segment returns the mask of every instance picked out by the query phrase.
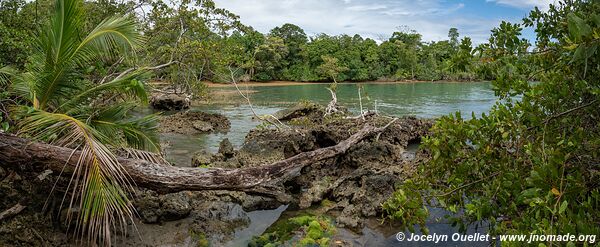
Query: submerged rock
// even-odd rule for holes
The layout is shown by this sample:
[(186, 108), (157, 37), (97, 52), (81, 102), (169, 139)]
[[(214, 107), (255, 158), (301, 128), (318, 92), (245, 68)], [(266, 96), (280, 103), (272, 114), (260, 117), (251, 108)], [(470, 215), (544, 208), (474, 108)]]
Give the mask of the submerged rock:
[(223, 115), (214, 113), (196, 112), (180, 112), (175, 114), (162, 117), (160, 121), (159, 131), (166, 133), (174, 133), (188, 135), (198, 134), (215, 131), (216, 132), (227, 132), (230, 128), (230, 121)]
[(211, 246), (221, 246), (227, 241), (232, 239), (236, 229), (250, 225), (250, 219), (242, 207), (238, 204), (227, 202), (207, 202), (195, 207), (196, 209), (191, 216), (193, 221), (190, 227), (190, 232), (200, 238), (205, 237)]

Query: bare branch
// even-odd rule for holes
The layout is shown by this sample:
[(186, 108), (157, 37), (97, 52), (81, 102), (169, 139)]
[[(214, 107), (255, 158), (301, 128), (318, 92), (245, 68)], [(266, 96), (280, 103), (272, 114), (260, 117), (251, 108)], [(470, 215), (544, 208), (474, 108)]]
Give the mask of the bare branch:
[(230, 70), (231, 81), (240, 95), (246, 100), (249, 106), (251, 111), (256, 118), (262, 121), (265, 121), (273, 125), (279, 129), (282, 129), (282, 127), (288, 128), (289, 129), (290, 127), (282, 123), (279, 119), (274, 116), (270, 114), (264, 116), (260, 116), (256, 113), (250, 100), (249, 97), (242, 92), (237, 85), (233, 69), (229, 66), (228, 65), (229, 72)]
[(337, 96), (335, 92), (335, 91), (330, 88), (328, 88), (326, 89), (330, 91), (332, 98), (332, 99), (327, 106), (325, 112), (325, 116), (338, 112), (339, 112), (337, 105)]
[(17, 203), (17, 204), (10, 208), (0, 213), (0, 221), (7, 218), (14, 216), (18, 214), (26, 208), (26, 206), (24, 206), (19, 203)]

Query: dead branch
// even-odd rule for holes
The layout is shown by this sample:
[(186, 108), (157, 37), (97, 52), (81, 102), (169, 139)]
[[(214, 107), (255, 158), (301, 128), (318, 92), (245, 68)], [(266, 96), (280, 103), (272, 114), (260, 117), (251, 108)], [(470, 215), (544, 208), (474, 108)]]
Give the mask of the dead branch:
[(24, 206), (19, 203), (17, 203), (17, 204), (10, 208), (0, 213), (0, 221), (4, 219), (5, 219), (9, 218), (18, 214), (26, 208), (26, 206)]
[(337, 101), (337, 96), (335, 91), (328, 87), (327, 90), (331, 93), (332, 99), (327, 106), (325, 112), (325, 116), (335, 113), (339, 112)]
[(270, 124), (278, 128), (279, 129), (285, 128), (289, 129), (290, 127), (282, 123), (279, 119), (274, 116), (270, 114), (268, 114), (264, 116), (260, 116), (256, 113), (250, 100), (248, 96), (243, 93), (239, 88), (236, 81), (233, 69), (232, 69), (230, 65), (228, 68), (230, 72), (231, 80), (231, 81), (240, 95), (246, 100), (254, 117), (262, 121), (268, 122)]

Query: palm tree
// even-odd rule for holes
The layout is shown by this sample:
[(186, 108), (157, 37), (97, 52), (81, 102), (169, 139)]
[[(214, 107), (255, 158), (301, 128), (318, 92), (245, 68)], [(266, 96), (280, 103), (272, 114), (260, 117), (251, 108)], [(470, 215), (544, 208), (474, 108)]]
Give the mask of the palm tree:
[(87, 237), (87, 241), (105, 245), (111, 245), (111, 228), (124, 226), (133, 218), (134, 210), (128, 197), (132, 184), (126, 172), (112, 152), (113, 148), (128, 147), (155, 152), (159, 151), (155, 132), (156, 116), (133, 118), (129, 112), (140, 102), (147, 103), (145, 87), (141, 81), (146, 74), (146, 69), (131, 69), (101, 79), (92, 79), (83, 72), (97, 61), (109, 58), (129, 58), (143, 41), (132, 18), (115, 17), (104, 20), (86, 35), (80, 33), (83, 27), (82, 0), (56, 0), (53, 15), (47, 26), (42, 29), (37, 41), (37, 49), (26, 71), (20, 74), (11, 73), (10, 69), (4, 68), (2, 74), (10, 76), (12, 93), (23, 103), (13, 108), (12, 117), (18, 121), (16, 131), (19, 135), (54, 144), (77, 149), (82, 152), (67, 189), (72, 195), (68, 203), (69, 208), (78, 208), (78, 214), (69, 214), (69, 220), (77, 216), (75, 234)]

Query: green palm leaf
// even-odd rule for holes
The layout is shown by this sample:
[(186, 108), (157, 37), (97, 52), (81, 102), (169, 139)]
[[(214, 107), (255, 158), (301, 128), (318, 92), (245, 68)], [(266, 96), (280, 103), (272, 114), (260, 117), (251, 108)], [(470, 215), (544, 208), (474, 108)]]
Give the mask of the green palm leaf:
[(17, 74), (16, 70), (11, 67), (7, 66), (3, 67), (0, 67), (0, 88), (3, 88), (10, 84), (10, 79), (13, 77)]
[[(115, 133), (121, 133), (121, 137), (118, 139), (123, 139), (123, 146), (131, 147), (136, 149), (145, 150), (153, 152), (160, 152), (160, 148), (158, 145), (158, 136), (156, 131), (158, 126), (157, 115), (149, 115), (144, 117), (133, 119), (127, 113), (136, 106), (133, 102), (110, 106), (101, 110), (90, 123), (91, 126), (98, 131), (108, 136), (112, 136), (111, 140), (106, 140), (106, 142), (114, 142)], [(113, 143), (113, 146), (119, 146), (119, 143)]]
[[(20, 121), (17, 127), (18, 134), (40, 141), (76, 149), (81, 153), (68, 187), (71, 197), (67, 205), (70, 208), (79, 207), (79, 214), (69, 213), (68, 219), (77, 221), (75, 233), (87, 238), (90, 244), (111, 245), (111, 229), (118, 226), (125, 227), (127, 222), (132, 220), (134, 210), (128, 197), (132, 187), (130, 178), (110, 149), (130, 147), (156, 152), (160, 151), (156, 130), (156, 116), (133, 118), (128, 114), (137, 104), (127, 102), (132, 99), (147, 104), (147, 93), (141, 79), (145, 78), (146, 71), (133, 69), (105, 83), (98, 83), (86, 78), (82, 71), (100, 59), (126, 56), (133, 53), (143, 41), (133, 20), (122, 17), (107, 18), (87, 35), (81, 35), (82, 25), (82, 0), (56, 0), (52, 19), (40, 34), (36, 51), (31, 59), (32, 63), (27, 72), (18, 74), (9, 68), (0, 68), (0, 84), (7, 85), (10, 78), (10, 90), (12, 94), (28, 101), (27, 106), (13, 108), (13, 113)], [(143, 157), (161, 158), (141, 151), (130, 151)]]
[(74, 61), (80, 64), (85, 64), (101, 56), (115, 56), (119, 54), (126, 54), (141, 45), (143, 40), (142, 37), (136, 28), (136, 23), (131, 18), (121, 17), (114, 17), (105, 20), (101, 23), (84, 38), (79, 44), (73, 55)]
[[(84, 122), (74, 117), (63, 114), (51, 113), (34, 109), (20, 124), (20, 134), (39, 141), (45, 141), (57, 145), (75, 147), (80, 147), (81, 153), (67, 190), (71, 191), (73, 195), (68, 205), (69, 208), (79, 207), (80, 211), (76, 223), (76, 233), (87, 236), (89, 242), (98, 242), (102, 245), (110, 245), (110, 229), (114, 224), (124, 228), (128, 221), (132, 221), (134, 210), (127, 196), (127, 191), (132, 191), (132, 185), (126, 171), (118, 162), (115, 156), (106, 145), (99, 141), (108, 139), (105, 135), (99, 132)], [(68, 221), (75, 219), (73, 213), (69, 210)]]
[(81, 1), (75, 0), (56, 0), (55, 13), (52, 20), (39, 40), (39, 48), (35, 58), (43, 58), (44, 63), (37, 63), (36, 76), (39, 80), (36, 85), (36, 96), (39, 101), (40, 109), (46, 109), (51, 104), (57, 105), (60, 99), (70, 98), (71, 95), (81, 93), (85, 88), (80, 86), (78, 80), (74, 80), (79, 74), (79, 68), (86, 66), (91, 62), (104, 57), (113, 57), (131, 52), (143, 42), (142, 37), (136, 28), (136, 22), (129, 18), (121, 17), (109, 18), (101, 23), (81, 40), (79, 32), (82, 28)]

